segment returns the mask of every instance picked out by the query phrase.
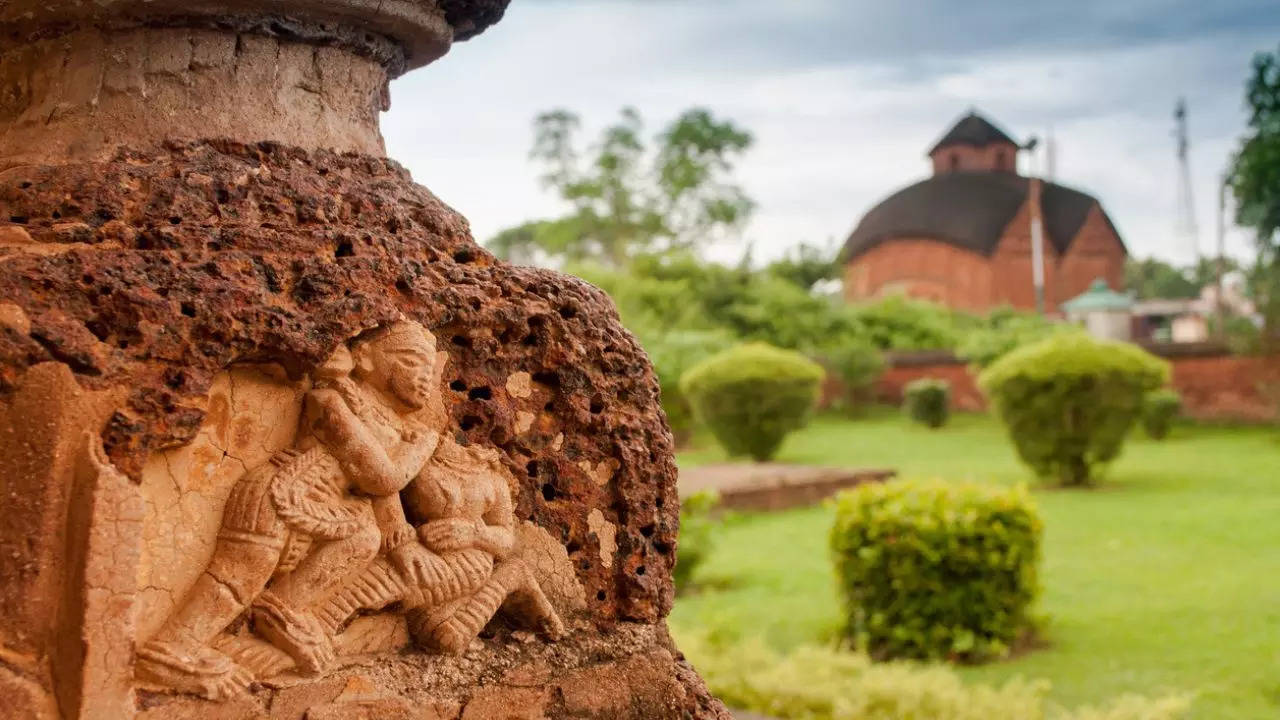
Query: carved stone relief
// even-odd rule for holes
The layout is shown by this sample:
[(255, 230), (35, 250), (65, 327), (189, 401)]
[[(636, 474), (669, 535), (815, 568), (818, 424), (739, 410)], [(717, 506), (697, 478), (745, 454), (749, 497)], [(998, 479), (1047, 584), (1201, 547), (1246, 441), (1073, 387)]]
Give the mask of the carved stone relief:
[[(143, 473), (151, 508), (145, 544), (150, 558), (142, 570), (148, 615), (159, 626), (143, 625), (136, 674), (145, 682), (218, 700), (246, 691), (251, 683), (289, 674), (320, 675), (349, 655), (393, 651), (409, 644), (430, 652), (462, 653), (502, 607), (549, 640), (562, 636), (565, 627), (518, 542), (531, 534), (516, 522), (511, 495), (513, 481), (492, 449), (458, 444), (447, 427), (439, 392), (447, 355), (437, 351), (434, 337), (417, 322), (402, 321), (364, 335), (341, 347), (303, 383), (288, 384), (259, 370), (235, 369), (216, 384), (206, 427), (191, 445), (162, 455)], [(209, 558), (192, 579), (182, 557)], [(219, 525), (213, 534), (204, 529), (216, 517)]]

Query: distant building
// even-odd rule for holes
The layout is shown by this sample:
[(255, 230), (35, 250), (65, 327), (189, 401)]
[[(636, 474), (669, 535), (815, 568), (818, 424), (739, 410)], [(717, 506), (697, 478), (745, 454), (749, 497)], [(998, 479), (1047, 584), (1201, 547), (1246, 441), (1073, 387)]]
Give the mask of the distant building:
[[(1193, 299), (1148, 299), (1135, 302), (1132, 309), (1133, 321), (1133, 336), (1135, 340), (1181, 343), (1208, 341), (1210, 334), (1210, 319), (1219, 313), (1218, 288), (1211, 284), (1203, 287), (1198, 297)], [(1255, 304), (1247, 298), (1240, 284), (1230, 283), (1224, 286), (1222, 296), (1222, 309), (1233, 316), (1247, 319), (1259, 327), (1263, 324)]]
[(1035, 309), (1031, 256), (1031, 219), (1038, 211), (1043, 222), (1046, 310), (1055, 313), (1061, 303), (1086, 291), (1097, 277), (1115, 290), (1123, 288), (1126, 247), (1097, 199), (1081, 191), (1017, 174), (1018, 143), (976, 112), (962, 118), (928, 153), (933, 163), (933, 175), (893, 194), (867, 212), (844, 244), (840, 259), (845, 265), (845, 297), (854, 301), (896, 293), (936, 301), (957, 309), (982, 310), (1003, 305), (1024, 309)]
[(1101, 339), (1112, 340), (1130, 340), (1132, 335), (1134, 299), (1131, 295), (1118, 293), (1110, 289), (1105, 280), (1098, 278), (1085, 292), (1062, 303), (1061, 308), (1069, 321), (1082, 325), (1090, 334)]

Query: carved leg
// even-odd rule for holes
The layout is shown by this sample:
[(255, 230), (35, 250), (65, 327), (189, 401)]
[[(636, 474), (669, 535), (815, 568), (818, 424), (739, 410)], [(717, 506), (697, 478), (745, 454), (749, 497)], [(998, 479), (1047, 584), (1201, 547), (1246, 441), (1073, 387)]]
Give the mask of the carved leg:
[(513, 604), (520, 615), (528, 621), (549, 640), (558, 640), (567, 633), (562, 620), (542, 589), (535, 576), (523, 562), (517, 560), (523, 581), (521, 585), (513, 589), (507, 603)]
[(313, 544), (311, 550), (295, 569), (272, 583), (271, 590), (284, 604), (296, 610), (310, 608), (316, 605), (363, 570), (376, 556), (382, 540), (377, 526), (371, 525), (346, 538)]
[(341, 587), (324, 601), (317, 610), (316, 615), (331, 636), (335, 633), (359, 610), (378, 610), (393, 603), (403, 601), (411, 592), (408, 582), (385, 558), (378, 558), (353, 580)]
[(443, 653), (461, 654), (509, 598), (517, 600), (522, 613), (552, 640), (564, 635), (564, 627), (557, 614), (526, 565), (520, 559), (511, 559), (499, 563), (488, 580), (473, 595), (430, 610), (415, 610), (410, 612), (409, 619), (410, 630), (416, 640)]
[(430, 610), (415, 610), (410, 612), (408, 617), (410, 633), (419, 644), (445, 654), (461, 655), (479, 634), (501, 605), (508, 593), (500, 581), (491, 579), (473, 595)]
[(354, 578), (346, 582), (323, 602), (317, 610), (317, 617), (335, 634), (358, 610), (379, 610), (397, 601), (409, 608), (438, 608), (472, 595), (484, 585), (492, 570), (484, 565), (491, 557), (479, 550), (441, 555), (433, 554), (427, 559), (429, 576), (437, 578), (436, 582), (420, 585), (405, 576), (385, 558), (376, 559)]
[(254, 630), (271, 644), (287, 653), (295, 662), (297, 670), (305, 674), (318, 674), (336, 658), (330, 635), (311, 612), (296, 610), (283, 601), (271, 589), (262, 593), (254, 604), (252, 609)]
[(244, 692), (254, 679), (250, 671), (238, 665), (224, 654), (205, 646), (195, 645), (185, 646), (157, 641), (151, 641), (138, 650), (135, 666), (135, 675), (139, 680), (155, 683), (181, 692), (193, 694), (212, 700), (223, 700)]
[(274, 570), (279, 558), (279, 548), (272, 538), (265, 537), (260, 540), (218, 538), (212, 561), (187, 594), (184, 604), (171, 616), (154, 638), (139, 649), (136, 674), (141, 679), (212, 699), (222, 699), (244, 690), (253, 679), (249, 672), (209, 646), (210, 641), (233, 621), (263, 589)]
[(254, 628), (259, 634), (294, 658), (298, 670), (307, 674), (318, 674), (336, 659), (331, 630), (313, 613), (313, 606), (322, 602), (366, 567), (375, 557), (382, 540), (376, 526), (369, 526), (346, 538), (312, 545), (311, 551), (293, 571), (274, 581), (269, 589), (261, 594), (253, 606)]

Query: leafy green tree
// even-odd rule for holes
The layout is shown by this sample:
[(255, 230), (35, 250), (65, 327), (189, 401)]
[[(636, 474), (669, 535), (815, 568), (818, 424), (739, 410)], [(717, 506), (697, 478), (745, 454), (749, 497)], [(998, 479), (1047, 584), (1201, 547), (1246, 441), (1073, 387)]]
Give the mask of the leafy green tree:
[(806, 243), (802, 243), (786, 253), (783, 257), (768, 264), (765, 268), (766, 272), (808, 290), (823, 281), (839, 279), (841, 266), (836, 260), (837, 252), (832, 249)]
[(1267, 330), (1264, 335), (1272, 338), (1280, 326), (1280, 203), (1280, 49), (1273, 53), (1259, 53), (1253, 58), (1251, 74), (1246, 84), (1246, 100), (1250, 110), (1249, 129), (1234, 159), (1230, 181), (1237, 204), (1237, 222), (1255, 229), (1258, 249), (1258, 260), (1248, 273), (1249, 290), (1266, 320)]
[(499, 255), (513, 258), (530, 257), (538, 252), (572, 262), (590, 261), (621, 268), (642, 253), (669, 250), (692, 250), (738, 231), (755, 205), (731, 179), (735, 161), (752, 145), (752, 135), (727, 120), (719, 120), (703, 108), (688, 109), (656, 136), (652, 153), (645, 143), (642, 120), (637, 110), (624, 107), (617, 122), (605, 128), (595, 144), (584, 150), (579, 147), (580, 117), (562, 108), (541, 114), (535, 120), (531, 158), (544, 168), (541, 180), (572, 208), (564, 217), (529, 223), (501, 232), (487, 244)]
[[(1189, 299), (1198, 297), (1201, 286), (1199, 272), (1194, 280), (1185, 272), (1162, 260), (1153, 257), (1144, 259), (1128, 259), (1125, 264), (1125, 284), (1130, 291), (1135, 292), (1139, 299)], [(1209, 274), (1210, 282), (1214, 275)]]
[[(1201, 288), (1212, 285), (1216, 282), (1218, 270), (1218, 257), (1201, 257), (1195, 265), (1187, 268), (1185, 272), (1195, 286)], [(1223, 274), (1239, 272), (1242, 268), (1239, 262), (1231, 258), (1223, 258)]]

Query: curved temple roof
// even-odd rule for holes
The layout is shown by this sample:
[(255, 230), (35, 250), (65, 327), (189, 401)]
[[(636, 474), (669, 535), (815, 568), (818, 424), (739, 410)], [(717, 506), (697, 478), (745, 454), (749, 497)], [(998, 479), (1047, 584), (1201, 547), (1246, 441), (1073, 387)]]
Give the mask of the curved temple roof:
[(932, 155), (942, 148), (955, 145), (966, 145), (976, 147), (981, 147), (996, 143), (1005, 143), (1016, 146), (1019, 144), (1007, 134), (985, 118), (972, 111), (957, 122), (929, 151), (927, 155)]
[[(928, 237), (988, 256), (995, 251), (1005, 228), (1026, 201), (1030, 185), (1028, 178), (1008, 173), (978, 172), (951, 172), (923, 180), (894, 193), (867, 212), (847, 240), (839, 257), (845, 262), (894, 237)], [(1060, 254), (1064, 253), (1084, 222), (1090, 209), (1099, 202), (1087, 193), (1044, 181), (1041, 200), (1046, 238)]]

